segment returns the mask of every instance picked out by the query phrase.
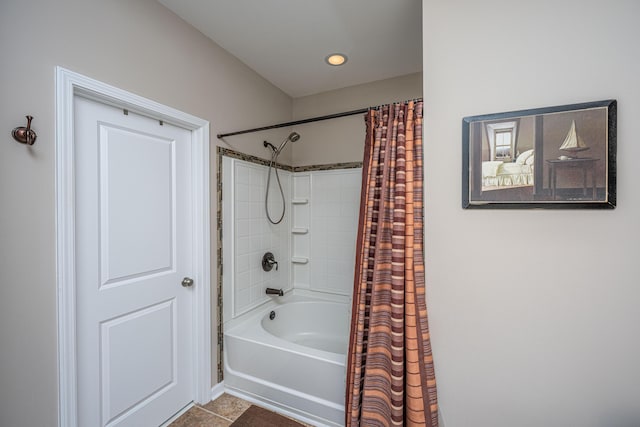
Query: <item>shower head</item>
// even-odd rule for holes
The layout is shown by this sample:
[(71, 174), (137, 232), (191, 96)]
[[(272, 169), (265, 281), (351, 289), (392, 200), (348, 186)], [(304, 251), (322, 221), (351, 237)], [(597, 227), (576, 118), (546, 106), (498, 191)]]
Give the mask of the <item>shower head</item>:
[(288, 136), (280, 145), (277, 149), (275, 153), (279, 154), (289, 141), (294, 142), (298, 141), (300, 139), (300, 135), (296, 132), (291, 132)]
[(294, 132), (292, 132), (288, 137), (288, 138), (291, 142), (295, 142), (300, 139), (300, 135), (298, 133)]

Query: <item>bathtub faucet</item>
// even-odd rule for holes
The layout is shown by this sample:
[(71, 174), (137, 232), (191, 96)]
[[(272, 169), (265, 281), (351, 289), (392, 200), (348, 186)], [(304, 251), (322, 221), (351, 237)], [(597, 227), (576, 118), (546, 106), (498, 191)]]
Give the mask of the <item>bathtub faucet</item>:
[(268, 288), (266, 288), (266, 294), (269, 295), (274, 295), (283, 296), (284, 294), (282, 289)]

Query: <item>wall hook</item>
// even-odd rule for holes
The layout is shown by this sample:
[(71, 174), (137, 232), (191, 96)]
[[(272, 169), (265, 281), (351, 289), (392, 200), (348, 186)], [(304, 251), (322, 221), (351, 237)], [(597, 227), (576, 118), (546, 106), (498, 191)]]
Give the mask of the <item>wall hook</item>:
[(13, 129), (12, 134), (13, 138), (17, 141), (21, 143), (29, 145), (34, 145), (37, 135), (35, 131), (31, 129), (31, 122), (33, 117), (27, 114), (27, 127), (17, 127)]

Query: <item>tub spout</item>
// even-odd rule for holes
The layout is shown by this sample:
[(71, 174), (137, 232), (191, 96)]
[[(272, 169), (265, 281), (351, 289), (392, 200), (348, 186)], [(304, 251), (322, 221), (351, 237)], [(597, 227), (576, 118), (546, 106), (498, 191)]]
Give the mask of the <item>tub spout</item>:
[(268, 288), (266, 288), (266, 294), (269, 295), (274, 295), (283, 296), (284, 294), (282, 289)]

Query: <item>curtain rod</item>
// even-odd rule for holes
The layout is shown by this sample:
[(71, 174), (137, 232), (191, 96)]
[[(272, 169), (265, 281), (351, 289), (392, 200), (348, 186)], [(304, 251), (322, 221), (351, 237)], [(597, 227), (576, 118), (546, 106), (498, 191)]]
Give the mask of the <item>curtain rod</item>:
[(220, 139), (225, 137), (267, 130), (284, 127), (313, 122), (337, 118), (359, 114), (365, 114), (370, 108), (364, 108), (362, 109), (354, 110), (345, 112), (309, 118), (288, 122), (267, 126), (249, 129), (227, 133), (217, 134), (217, 138)]
[[(327, 115), (293, 121), (267, 126), (249, 129), (227, 133), (217, 134), (217, 138), (221, 139), (227, 136), (231, 136), (267, 130), (314, 122), (349, 116), (353, 115), (366, 113), (370, 110), (380, 108), (380, 106), (376, 107), (372, 107)], [(419, 102), (423, 100), (422, 98), (414, 98), (414, 99), (388, 104), (391, 105), (411, 102), (409, 101)]]

